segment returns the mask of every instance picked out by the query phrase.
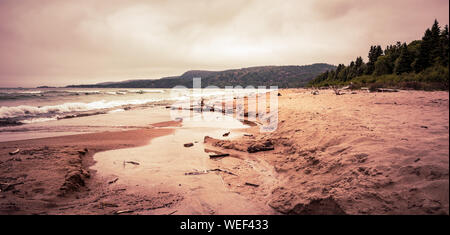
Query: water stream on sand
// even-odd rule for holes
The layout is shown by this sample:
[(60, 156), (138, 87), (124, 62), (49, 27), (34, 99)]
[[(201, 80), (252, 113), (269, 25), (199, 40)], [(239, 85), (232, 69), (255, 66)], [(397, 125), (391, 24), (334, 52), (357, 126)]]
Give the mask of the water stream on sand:
[[(173, 134), (153, 139), (147, 146), (101, 152), (94, 155), (95, 165), (91, 168), (97, 171), (97, 176), (107, 179), (115, 177), (119, 179), (116, 183), (127, 187), (127, 192), (136, 193), (147, 191), (162, 191), (181, 194), (184, 199), (169, 209), (177, 214), (270, 214), (270, 209), (263, 205), (259, 205), (228, 189), (220, 175), (214, 172), (202, 174), (185, 175), (189, 172), (203, 172), (213, 168), (209, 155), (205, 150), (203, 142), (204, 137), (208, 136), (219, 139), (232, 139), (243, 135), (242, 129), (247, 127), (237, 120), (217, 113), (203, 113), (203, 115), (214, 115), (208, 117), (207, 121), (191, 120), (184, 120), (181, 127), (177, 127)], [(184, 143), (193, 143), (193, 147), (184, 147)], [(150, 212), (155, 214), (168, 212), (155, 210)], [(223, 138), (223, 134), (231, 131), (230, 135)]]

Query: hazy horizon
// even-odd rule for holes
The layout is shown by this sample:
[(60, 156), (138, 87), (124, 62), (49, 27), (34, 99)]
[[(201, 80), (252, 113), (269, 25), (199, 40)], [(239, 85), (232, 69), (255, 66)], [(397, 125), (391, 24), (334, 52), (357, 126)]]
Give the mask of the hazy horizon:
[(366, 62), (369, 46), (379, 44), (384, 47), (397, 41), (408, 42), (421, 38), (425, 30), (437, 19), (442, 26), (449, 23), (448, 9), (450, 3), (446, 0), (359, 1), (355, 0), (312, 1), (253, 1), (237, 0), (232, 2), (220, 1), (133, 1), (114, 0), (106, 2), (97, 0), (91, 1), (19, 1), (5, 0), (0, 2), (0, 87), (33, 87), (43, 85), (58, 86), (112, 82), (134, 79), (156, 79), (162, 77), (179, 75), (188, 70), (221, 70), (270, 65), (302, 65), (318, 63), (338, 64), (343, 63), (347, 64), (358, 56), (362, 56)]

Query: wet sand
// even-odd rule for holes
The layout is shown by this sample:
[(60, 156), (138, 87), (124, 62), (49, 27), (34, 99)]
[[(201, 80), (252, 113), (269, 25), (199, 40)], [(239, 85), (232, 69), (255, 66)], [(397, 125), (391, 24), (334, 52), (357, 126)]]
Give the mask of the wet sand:
[[(184, 120), (182, 126), (177, 128), (173, 133), (153, 139), (148, 145), (140, 147), (108, 151), (96, 154), (93, 159), (97, 162), (92, 168), (97, 171), (99, 176), (107, 180), (118, 179), (114, 187), (127, 187), (127, 192), (144, 192), (149, 191), (168, 192), (179, 195), (183, 195), (183, 200), (175, 205), (154, 210), (138, 211), (138, 214), (247, 214), (271, 214), (276, 213), (273, 209), (263, 203), (258, 204), (242, 196), (238, 193), (229, 190), (222, 178), (224, 174), (231, 174), (232, 170), (225, 167), (218, 168), (215, 160), (211, 160), (203, 142), (205, 136), (210, 136), (219, 139), (231, 140), (242, 136), (246, 126), (240, 122), (231, 118), (224, 120), (216, 121), (211, 117), (208, 126), (208, 121), (194, 121)], [(222, 114), (212, 113), (204, 113), (203, 115), (216, 116), (221, 119)], [(228, 136), (223, 137), (223, 133), (234, 132)], [(189, 147), (184, 147), (186, 143), (194, 144)]]
[[(0, 214), (7, 214), (448, 214), (449, 156), (449, 105), (448, 92), (401, 91), (394, 93), (369, 93), (361, 91), (336, 96), (333, 91), (325, 90), (316, 95), (305, 89), (280, 90), (277, 130), (269, 133), (261, 133), (259, 125), (246, 128), (236, 125), (197, 126), (186, 121), (174, 128), (174, 122), (161, 124), (144, 129), (122, 132), (111, 132), (0, 143), (0, 181), (2, 189), (0, 193)], [(228, 157), (209, 159), (210, 153), (227, 153)], [(20, 154), (9, 156), (17, 148), (21, 149)], [(193, 142), (193, 147), (183, 147), (187, 142)], [(229, 137), (222, 135), (230, 131)]]
[[(89, 168), (94, 164), (93, 155), (98, 152), (114, 149), (127, 148), (145, 145), (153, 138), (172, 133), (172, 128), (180, 123), (171, 121), (157, 124), (148, 128), (128, 131), (95, 133), (6, 142), (0, 143), (0, 214), (112, 214), (122, 210), (128, 210), (130, 207), (123, 203), (133, 203), (140, 200), (141, 206), (149, 208), (159, 207), (173, 203), (181, 199), (181, 195), (167, 194), (161, 195), (156, 192), (148, 192), (140, 194), (127, 193), (125, 189), (110, 189), (108, 182), (102, 181), (96, 176), (96, 172)], [(8, 154), (19, 148), (20, 152), (15, 155)]]

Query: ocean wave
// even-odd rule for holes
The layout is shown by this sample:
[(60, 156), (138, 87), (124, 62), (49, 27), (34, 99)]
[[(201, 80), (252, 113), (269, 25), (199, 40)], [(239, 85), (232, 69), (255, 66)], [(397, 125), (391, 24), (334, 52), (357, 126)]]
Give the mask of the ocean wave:
[(28, 117), (36, 116), (44, 114), (57, 114), (74, 112), (89, 111), (103, 109), (108, 109), (121, 106), (128, 105), (140, 105), (148, 103), (160, 101), (160, 99), (144, 99), (140, 100), (131, 100), (109, 101), (102, 100), (89, 103), (66, 103), (58, 105), (46, 106), (39, 107), (33, 106), (23, 105), (11, 107), (4, 106), (0, 107), (0, 118), (7, 118)]

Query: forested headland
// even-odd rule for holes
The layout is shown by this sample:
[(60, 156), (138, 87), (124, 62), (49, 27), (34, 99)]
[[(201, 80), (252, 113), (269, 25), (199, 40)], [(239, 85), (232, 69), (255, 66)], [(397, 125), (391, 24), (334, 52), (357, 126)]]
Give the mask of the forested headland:
[(371, 46), (368, 54), (368, 61), (364, 62), (363, 58), (359, 56), (355, 61), (351, 61), (349, 65), (339, 64), (336, 69), (327, 71), (317, 76), (316, 78), (309, 82), (308, 86), (316, 87), (346, 85), (351, 84), (353, 88), (358, 88), (364, 86), (372, 88), (386, 87), (397, 88), (432, 90), (449, 90), (449, 34), (448, 25), (441, 27), (436, 19), (432, 26), (426, 30), (421, 40), (416, 40), (409, 43), (401, 42), (388, 46), (383, 50), (380, 45), (375, 45)]

